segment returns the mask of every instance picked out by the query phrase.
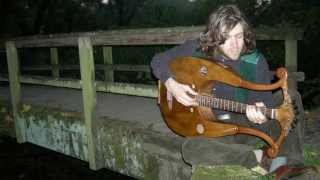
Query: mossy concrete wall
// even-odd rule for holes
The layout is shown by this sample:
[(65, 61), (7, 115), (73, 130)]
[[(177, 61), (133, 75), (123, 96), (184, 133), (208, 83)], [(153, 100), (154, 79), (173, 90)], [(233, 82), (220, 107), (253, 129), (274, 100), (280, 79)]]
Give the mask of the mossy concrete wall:
[[(175, 136), (169, 136), (156, 132), (151, 131), (136, 123), (123, 121), (118, 119), (111, 119), (105, 118), (103, 119), (95, 120), (95, 146), (97, 151), (98, 163), (102, 164), (102, 167), (114, 170), (114, 171), (134, 177), (138, 179), (167, 180), (183, 180), (191, 178), (191, 167), (183, 162), (180, 152), (180, 146), (183, 138)], [(26, 137), (28, 142), (86, 161), (88, 161), (88, 147), (83, 118), (81, 113), (73, 112), (66, 112), (60, 109), (56, 109), (39, 106), (24, 104), (19, 114), (20, 121), (26, 121)], [(10, 115), (10, 109), (2, 104), (0, 107), (1, 111), (0, 116), (0, 122), (2, 128), (5, 123), (4, 119), (6, 115)], [(14, 128), (12, 120), (10, 127)], [(5, 133), (4, 129), (1, 129), (1, 133)]]
[(42, 107), (36, 106), (27, 105), (23, 105), (20, 115), (21, 120), (26, 121), (26, 132), (27, 142), (29, 142), (73, 157), (86, 161), (88, 160), (87, 138), (84, 125), (81, 114), (74, 112), (64, 112), (58, 109), (50, 109)]
[(204, 166), (200, 165), (193, 168), (193, 173), (191, 180), (217, 180), (226, 179), (230, 180), (234, 179), (239, 180), (251, 180), (262, 179), (266, 180), (270, 178), (266, 177), (263, 177), (257, 173), (253, 172), (246, 168), (241, 166)]
[[(153, 131), (146, 127), (136, 122), (130, 122), (106, 117), (101, 119), (95, 120), (95, 129), (94, 133), (97, 156), (97, 161), (105, 168), (140, 179), (165, 180), (183, 180), (190, 179), (194, 180), (219, 179), (223, 178), (228, 179), (238, 178), (243, 179), (271, 179), (267, 177), (262, 177), (243, 167), (235, 166), (222, 167), (204, 166), (193, 167), (193, 169), (182, 160), (180, 149), (183, 142), (183, 138)], [(88, 162), (87, 138), (81, 113), (73, 112), (67, 112), (60, 109), (56, 109), (23, 104), (20, 114), (20, 120), (26, 121), (26, 132), (27, 142), (29, 142)], [(4, 134), (14, 136), (14, 129), (12, 117), (8, 106), (0, 102), (0, 134)], [(319, 167), (319, 150), (306, 145), (305, 152), (306, 161), (308, 165), (315, 165)]]
[(101, 122), (102, 124), (98, 130), (98, 150), (102, 156), (101, 160), (104, 166), (125, 174), (135, 177), (143, 179), (175, 180), (180, 180), (190, 179), (191, 175), (191, 167), (183, 162), (180, 151), (181, 144), (183, 140), (181, 137), (164, 135), (163, 134), (154, 132), (144, 128), (135, 123), (118, 120), (109, 119), (105, 119)]

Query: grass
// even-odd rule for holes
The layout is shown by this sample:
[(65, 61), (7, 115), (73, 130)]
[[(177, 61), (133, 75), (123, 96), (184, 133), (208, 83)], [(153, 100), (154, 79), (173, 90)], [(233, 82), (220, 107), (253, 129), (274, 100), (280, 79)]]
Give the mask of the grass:
[(305, 145), (304, 149), (304, 153), (305, 163), (307, 165), (311, 165), (316, 166), (319, 170), (320, 166), (320, 149), (317, 149), (313, 147), (310, 145)]

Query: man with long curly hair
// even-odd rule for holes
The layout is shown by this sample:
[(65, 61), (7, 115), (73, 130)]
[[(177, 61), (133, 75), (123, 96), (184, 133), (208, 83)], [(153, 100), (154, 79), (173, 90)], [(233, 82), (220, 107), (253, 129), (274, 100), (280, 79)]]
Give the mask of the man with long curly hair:
[[(197, 101), (191, 96), (198, 94), (188, 85), (179, 83), (171, 75), (168, 68), (169, 62), (177, 57), (188, 56), (198, 57), (217, 61), (222, 64), (230, 67), (244, 78), (256, 83), (271, 83), (272, 77), (267, 61), (264, 57), (256, 48), (255, 35), (241, 11), (235, 5), (227, 5), (220, 7), (209, 16), (208, 22), (206, 28), (196, 40), (189, 40), (182, 44), (166, 51), (155, 55), (152, 60), (151, 65), (154, 75), (165, 85), (168, 92), (180, 103), (186, 106), (198, 106)], [(300, 125), (289, 134), (281, 148), (279, 156), (273, 159), (267, 158), (264, 149), (255, 149), (255, 143), (259, 139), (242, 135), (229, 136), (218, 138), (188, 138), (183, 145), (182, 150), (183, 157), (186, 162), (195, 165), (199, 164), (222, 165), (239, 164), (264, 174), (271, 173), (275, 173), (278, 177), (301, 173), (305, 169), (292, 165), (299, 165), (303, 164), (302, 145), (302, 126)], [(230, 123), (234, 123), (255, 128), (265, 132), (271, 136), (275, 136), (279, 130), (276, 121), (269, 121), (264, 114), (260, 111), (260, 107), (270, 107), (274, 105), (272, 101), (272, 93), (269, 91), (257, 91), (240, 89), (217, 82), (212, 90), (215, 96), (237, 101), (251, 105), (247, 107), (245, 116), (221, 110), (213, 109), (214, 113), (218, 120)]]

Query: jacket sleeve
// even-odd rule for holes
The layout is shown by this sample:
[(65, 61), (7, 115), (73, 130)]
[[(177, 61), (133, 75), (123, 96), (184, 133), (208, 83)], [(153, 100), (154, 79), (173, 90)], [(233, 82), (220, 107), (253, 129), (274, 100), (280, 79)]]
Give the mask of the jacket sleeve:
[(169, 71), (169, 67), (168, 66), (170, 61), (178, 57), (187, 56), (192, 56), (192, 52), (194, 45), (195, 42), (190, 40), (191, 41), (186, 41), (184, 44), (180, 45), (161, 53), (156, 54), (152, 59), (151, 64), (152, 71), (155, 76), (162, 82), (164, 82), (171, 76)]

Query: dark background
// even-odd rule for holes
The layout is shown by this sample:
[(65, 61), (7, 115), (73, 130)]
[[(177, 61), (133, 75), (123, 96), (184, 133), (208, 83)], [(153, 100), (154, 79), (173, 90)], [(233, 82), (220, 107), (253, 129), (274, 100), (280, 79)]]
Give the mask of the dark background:
[[(213, 9), (222, 4), (236, 3), (246, 15), (253, 27), (260, 27), (269, 26), (281, 28), (285, 26), (291, 26), (297, 28), (301, 28), (304, 32), (303, 40), (298, 42), (298, 71), (304, 72), (306, 77), (304, 82), (299, 83), (299, 90), (302, 96), (304, 107), (308, 110), (318, 109), (320, 104), (320, 76), (318, 72), (320, 51), (319, 45), (320, 13), (320, 0), (261, 0), (262, 4), (257, 5), (258, 0), (0, 0), (0, 40), (20, 36), (44, 34), (78, 32), (136, 28), (164, 27), (202, 25), (206, 23), (207, 17)], [(0, 179), (48, 179), (131, 179), (105, 169), (98, 171), (90, 171), (87, 162), (80, 161), (52, 151), (29, 144), (17, 144), (14, 139), (0, 135)], [(154, 53), (162, 51), (172, 46), (152, 46), (140, 47), (113, 47), (114, 64), (149, 64)], [(267, 58), (272, 69), (284, 65), (284, 53), (283, 42), (275, 41), (258, 41), (258, 46)], [(49, 64), (49, 50), (44, 48), (24, 49), (18, 51), (22, 65), (34, 65)], [(77, 48), (59, 48), (59, 58), (63, 59), (62, 64), (79, 64)], [(129, 74), (125, 75), (115, 74), (117, 81), (125, 82), (154, 83), (154, 78), (143, 74)], [(7, 69), (5, 51), (0, 49), (0, 73), (5, 73)], [(62, 72), (62, 77), (68, 77), (79, 78), (79, 72)], [(96, 64), (101, 60), (101, 48), (96, 47), (94, 51)], [(103, 78), (103, 72), (97, 72), (96, 79)], [(51, 75), (47, 72), (41, 72), (40, 75)]]
[(0, 179), (3, 180), (134, 180), (133, 178), (119, 174), (115, 172), (106, 169), (102, 169), (98, 171), (89, 170), (89, 163), (73, 158), (67, 156), (29, 143), (18, 144), (15, 139), (6, 136), (0, 135)]

